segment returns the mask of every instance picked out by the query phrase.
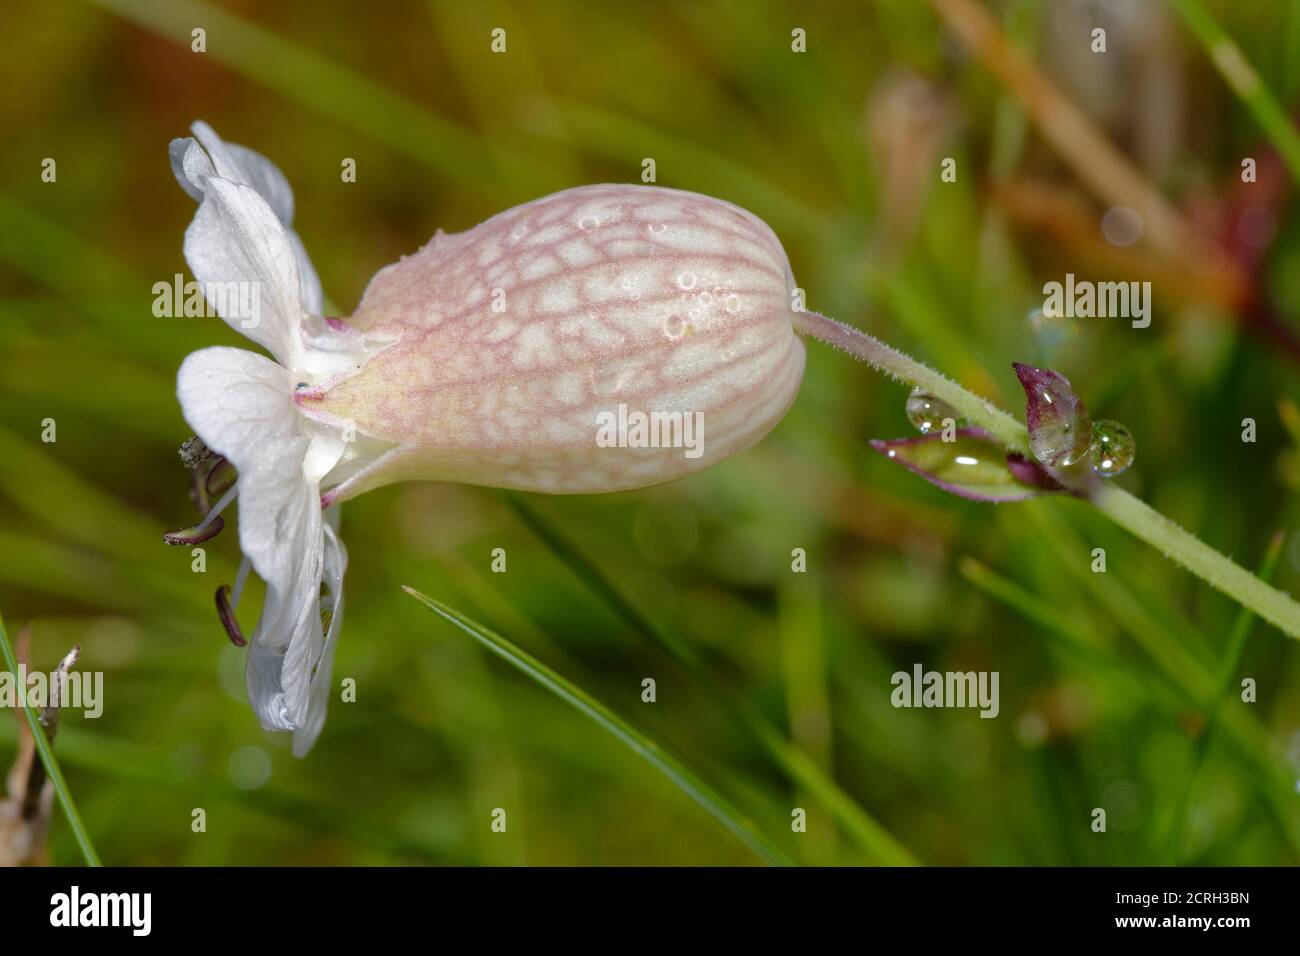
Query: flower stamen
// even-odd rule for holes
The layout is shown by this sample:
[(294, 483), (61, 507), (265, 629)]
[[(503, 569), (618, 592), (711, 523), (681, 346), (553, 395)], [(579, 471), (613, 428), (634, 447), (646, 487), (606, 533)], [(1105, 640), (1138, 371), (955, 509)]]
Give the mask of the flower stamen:
[(244, 556), (241, 561), (237, 574), (230, 601), (232, 611), (238, 607), (251, 567), (251, 561), (249, 557)]
[(200, 524), (164, 533), (163, 538), (164, 542), (169, 545), (185, 546), (199, 544), (214, 538), (224, 527), (224, 520), (217, 516), (209, 516), (213, 519), (205, 518)]
[(179, 455), (184, 466), (188, 469), (193, 470), (212, 458), (213, 454), (198, 436), (193, 436), (182, 444), (179, 450)]
[(206, 513), (197, 527), (201, 533), (209, 524), (220, 519), (220, 514), (238, 494), (238, 482), (230, 486), (211, 509)]
[(247, 641), (243, 636), (234, 612), (234, 608), (230, 600), (231, 590), (230, 586), (224, 584), (218, 587), (215, 596), (215, 601), (221, 623), (232, 643), (239, 648), (247, 645)]
[(192, 502), (201, 516), (206, 515), (211, 507), (211, 502), (206, 489), (204, 474), (201, 469), (191, 469), (191, 480), (190, 497)]
[(231, 488), (237, 479), (237, 471), (227, 458), (222, 456), (217, 458), (207, 473), (204, 482), (204, 490), (209, 498), (219, 498)]
[[(225, 522), (219, 515), (238, 494), (238, 484), (237, 480), (226, 489), (215, 505), (207, 508), (207, 481), (197, 480), (194, 486), (196, 498), (203, 516), (199, 524), (164, 533), (164, 542), (170, 545), (195, 545), (212, 539), (223, 530)], [(214, 471), (228, 462), (222, 457), (213, 469)], [(223, 478), (219, 483), (225, 483)]]

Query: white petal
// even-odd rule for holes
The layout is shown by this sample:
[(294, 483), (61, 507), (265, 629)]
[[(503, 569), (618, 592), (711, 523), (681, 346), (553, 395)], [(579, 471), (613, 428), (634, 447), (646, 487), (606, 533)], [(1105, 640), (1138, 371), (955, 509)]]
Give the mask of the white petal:
[(202, 202), (204, 188), (203, 184), (205, 179), (216, 174), (211, 161), (207, 154), (192, 137), (173, 139), (169, 144), (169, 156), (175, 178), (185, 191), (197, 202)]
[(292, 225), (294, 213), (294, 197), (287, 179), (276, 165), (256, 151), (240, 145), (223, 141), (207, 123), (197, 120), (190, 128), (209, 156), (218, 176), (252, 187), (265, 199), (282, 223), (287, 227)]
[[(308, 724), (312, 664), (319, 659), (323, 643), (319, 601), (323, 556), (323, 534), (318, 492), (308, 485), (306, 494), (280, 500), (273, 518), (290, 561), (283, 574), (267, 580), (267, 596), (263, 611), (248, 648), (246, 679), (249, 699), (263, 726), (270, 730), (299, 731)], [(247, 509), (240, 503), (241, 543)], [(260, 507), (254, 520), (262, 522), (269, 518)]]
[(267, 585), (266, 603), (248, 651), (247, 680), (250, 700), (264, 727), (275, 730), (296, 730), (305, 725), (311, 669), (322, 645), (319, 600), (324, 544), (318, 484), (306, 478), (303, 468), (311, 442), (292, 398), (293, 384), (287, 371), (264, 357), (240, 349), (210, 348), (188, 355), (178, 375), (178, 395), (185, 418), (209, 447), (230, 459), (238, 470), (240, 546)]
[(229, 325), (270, 351), (281, 363), (292, 366), (300, 348), (298, 331), (303, 318), (296, 253), (286, 231), (265, 201), (250, 187), (218, 178), (208, 178), (203, 201), (185, 235), (183, 251), (194, 277), (204, 288), (207, 299)]
[(212, 347), (189, 354), (178, 372), (178, 397), (185, 419), (209, 448), (229, 458), (238, 471), (241, 550), (249, 557), (256, 572), (269, 583), (289, 579), (294, 561), (289, 523), (280, 513), (312, 493), (302, 467), (312, 440), (303, 432), (303, 421), (292, 399), (293, 383), (287, 370), (262, 356), (239, 348)]
[(312, 748), (322, 729), (326, 718), (331, 688), (331, 675), (338, 634), (341, 627), (344, 609), (343, 578), (347, 563), (347, 552), (337, 533), (339, 507), (327, 511), (328, 518), (324, 526), (324, 552), (322, 584), (328, 589), (333, 606), (328, 630), (324, 637), (324, 646), (318, 652), (314, 672), (311, 677), (308, 708), (302, 727), (293, 736), (292, 753), (301, 758)]
[(199, 121), (191, 126), (198, 140), (190, 137), (175, 139), (168, 146), (174, 173), (179, 183), (192, 198), (201, 203), (206, 187), (205, 178), (216, 176), (251, 187), (259, 193), (285, 227), (297, 258), (299, 269), (302, 305), (309, 313), (323, 314), (323, 298), (319, 279), (301, 240), (293, 229), (294, 197), (287, 179), (275, 164), (254, 150), (224, 141), (205, 122)]
[(323, 293), (319, 277), (298, 234), (290, 228), (288, 235), (295, 252), (299, 271), (300, 297), (302, 310), (317, 316), (324, 314)]
[(263, 356), (247, 350), (227, 347), (210, 347), (187, 355), (178, 372), (177, 394), (184, 418), (209, 447), (230, 459), (240, 471), (241, 497), (247, 489), (246, 479), (264, 470), (263, 462), (286, 457), (297, 458), (291, 476), (301, 480), (301, 464), (310, 441), (302, 431), (302, 418), (292, 398), (294, 384), (286, 369)]

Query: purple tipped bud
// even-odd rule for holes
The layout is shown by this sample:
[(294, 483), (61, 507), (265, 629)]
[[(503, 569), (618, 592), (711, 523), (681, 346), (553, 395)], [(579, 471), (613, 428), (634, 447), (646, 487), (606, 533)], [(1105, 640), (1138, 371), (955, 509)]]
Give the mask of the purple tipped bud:
[(1012, 364), (1027, 397), (1026, 415), (1030, 446), (1036, 458), (1050, 468), (1071, 466), (1082, 459), (1089, 451), (1092, 434), (1091, 420), (1084, 404), (1075, 394), (1068, 380), (1058, 372), (1017, 363)]
[(940, 432), (888, 441), (873, 440), (870, 445), (891, 460), (895, 461), (946, 491), (968, 499), (994, 503), (1020, 500), (1062, 489), (1036, 464), (1006, 453), (1002, 446), (985, 431), (975, 428), (956, 429), (955, 440), (946, 442)]

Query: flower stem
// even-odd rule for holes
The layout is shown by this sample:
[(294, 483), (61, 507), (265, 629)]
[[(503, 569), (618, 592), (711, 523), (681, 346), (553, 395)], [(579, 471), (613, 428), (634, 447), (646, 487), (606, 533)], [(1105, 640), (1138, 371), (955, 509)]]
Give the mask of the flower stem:
[(796, 330), (841, 350), (891, 376), (919, 387), (950, 405), (971, 423), (989, 432), (1011, 451), (1029, 454), (1026, 427), (1011, 415), (913, 358), (858, 329), (816, 313), (806, 311), (793, 313)]
[(1294, 638), (1300, 638), (1300, 603), (1235, 563), (1127, 491), (1100, 481), (1089, 499), (1115, 523), (1163, 552), (1170, 558)]
[[(1082, 495), (1119, 526), (1130, 532), (1293, 638), (1300, 639), (1300, 603), (1230, 560), (1131, 494), (1106, 481), (1086, 481), (1081, 488)], [(1006, 412), (921, 363), (856, 328), (811, 312), (794, 313), (795, 329), (841, 350), (881, 371), (919, 387), (952, 406), (961, 415), (992, 434), (1010, 450), (1028, 454), (1026, 427)]]

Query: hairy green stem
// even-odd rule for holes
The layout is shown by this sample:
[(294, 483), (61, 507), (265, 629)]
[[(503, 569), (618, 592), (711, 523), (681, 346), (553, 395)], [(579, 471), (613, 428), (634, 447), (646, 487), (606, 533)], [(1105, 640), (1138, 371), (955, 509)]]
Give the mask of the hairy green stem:
[[(1101, 480), (1089, 480), (1080, 485), (1080, 493), (1110, 519), (1243, 606), (1249, 608), (1289, 636), (1300, 640), (1300, 603), (1243, 568), (1123, 489)], [(1028, 454), (1027, 429), (1013, 416), (914, 359), (854, 327), (811, 312), (793, 313), (796, 330), (837, 348), (887, 374), (921, 388), (945, 402), (973, 424), (985, 429), (1012, 451)]]
[(1292, 637), (1300, 638), (1300, 604), (1288, 595), (1270, 585), (1204, 543), (1195, 536), (1123, 489), (1103, 483), (1089, 497), (1099, 509), (1117, 524), (1163, 552), (1170, 558)]
[(1010, 450), (1029, 454), (1026, 427), (1008, 413), (904, 353), (853, 327), (813, 312), (796, 312), (793, 319), (796, 330), (837, 348), (887, 374), (921, 388), (950, 405), (971, 423), (988, 431)]

